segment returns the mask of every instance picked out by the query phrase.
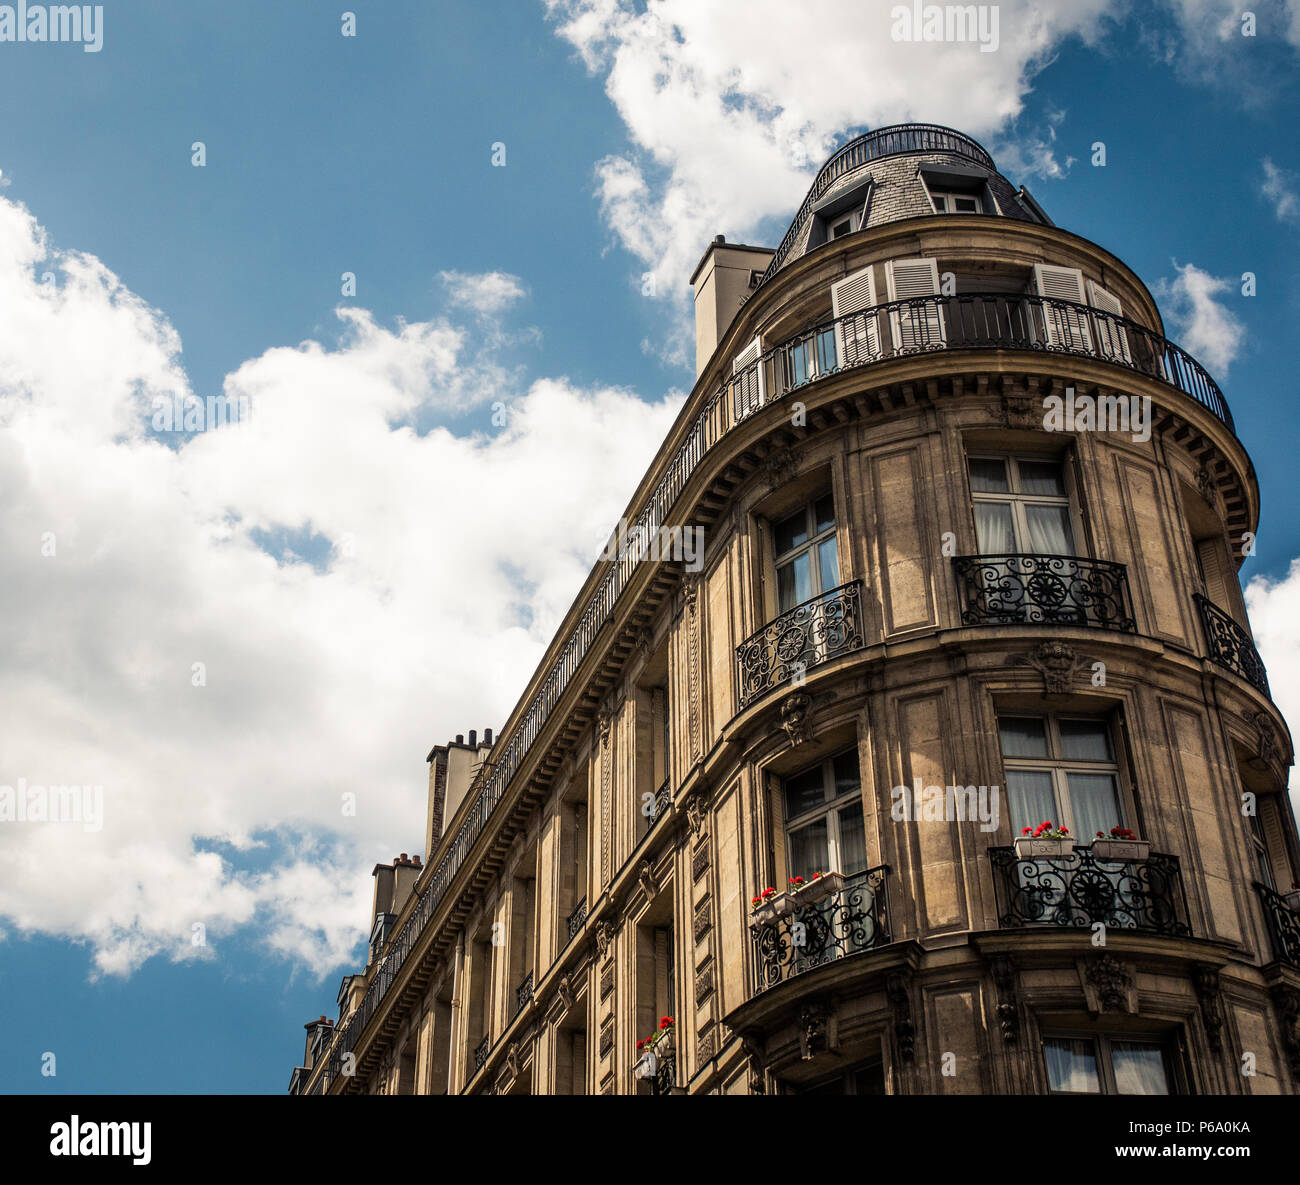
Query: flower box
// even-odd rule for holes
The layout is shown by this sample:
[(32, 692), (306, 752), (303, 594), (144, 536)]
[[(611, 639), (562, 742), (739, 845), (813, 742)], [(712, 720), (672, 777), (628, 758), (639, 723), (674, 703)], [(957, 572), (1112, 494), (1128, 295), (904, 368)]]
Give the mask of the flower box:
[(1300, 912), (1300, 889), (1294, 889), (1281, 895), (1283, 899), (1288, 907), (1294, 911)]
[(838, 872), (828, 872), (808, 881), (793, 892), (796, 908), (805, 908), (841, 891), (844, 885), (844, 876)]
[(779, 893), (767, 899), (757, 906), (752, 908), (750, 916), (752, 925), (769, 924), (791, 913), (795, 907), (795, 902), (791, 893)]
[(1096, 838), (1091, 845), (1091, 852), (1094, 860), (1118, 863), (1136, 863), (1146, 861), (1150, 854), (1150, 841), (1134, 839)]
[(1073, 837), (1055, 838), (1050, 839), (1031, 836), (1020, 836), (1015, 838), (1016, 857), (1021, 860), (1066, 857), (1070, 856), (1073, 852), (1075, 842)]

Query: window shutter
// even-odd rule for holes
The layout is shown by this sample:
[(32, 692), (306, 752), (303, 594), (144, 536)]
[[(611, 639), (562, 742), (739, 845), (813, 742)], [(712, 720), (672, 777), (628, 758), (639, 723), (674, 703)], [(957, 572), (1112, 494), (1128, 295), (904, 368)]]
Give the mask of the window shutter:
[(877, 360), (880, 355), (879, 325), (874, 310), (877, 302), (872, 269), (868, 267), (832, 285), (831, 292), (838, 366), (842, 368), (849, 365)]
[(763, 405), (765, 388), (762, 364), (759, 360), (762, 353), (762, 337), (755, 337), (748, 347), (733, 359), (733, 396), (736, 421), (740, 420)]
[(1275, 797), (1260, 795), (1257, 800), (1257, 809), (1261, 835), (1269, 867), (1273, 875), (1277, 891), (1284, 892), (1295, 874), (1290, 877), (1277, 875), (1289, 867), (1284, 831), (1279, 818), (1280, 806)]
[[(927, 299), (924, 304), (907, 305), (891, 310), (890, 321), (895, 351), (902, 352), (943, 346), (946, 339), (944, 314), (937, 300)], [(940, 294), (937, 261), (927, 258), (888, 260), (886, 268), (890, 302), (936, 297)]]
[[(1092, 341), (1087, 315), (1083, 310), (1055, 304), (1044, 304), (1042, 311), (1046, 340), (1050, 347), (1092, 353)], [(1066, 301), (1081, 305), (1084, 303), (1084, 286), (1081, 270), (1041, 264), (1035, 264), (1034, 271), (1037, 293), (1048, 301)]]
[(1105, 357), (1131, 364), (1131, 356), (1125, 331), (1121, 324), (1110, 319), (1112, 317), (1119, 318), (1123, 315), (1121, 302), (1110, 292), (1089, 279), (1087, 283), (1088, 301), (1091, 306), (1108, 315), (1096, 318), (1099, 351)]
[(1214, 538), (1207, 538), (1196, 541), (1197, 556), (1208, 599), (1225, 612), (1233, 614), (1226, 578), (1225, 559), (1220, 541)]

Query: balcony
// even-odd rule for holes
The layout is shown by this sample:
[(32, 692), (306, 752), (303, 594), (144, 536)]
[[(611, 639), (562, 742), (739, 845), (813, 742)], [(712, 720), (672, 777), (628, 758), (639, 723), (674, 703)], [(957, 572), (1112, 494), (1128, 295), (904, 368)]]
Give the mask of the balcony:
[(739, 680), (739, 704), (743, 709), (765, 694), (816, 667), (864, 647), (861, 603), (862, 581), (853, 581), (803, 602), (777, 617), (736, 648), (736, 656)]
[(1195, 595), (1207, 644), (1208, 658), (1246, 680), (1268, 697), (1270, 692), (1265, 668), (1250, 634), (1230, 615), (1200, 594)]
[(1256, 882), (1255, 888), (1261, 900), (1273, 947), (1274, 958), (1300, 970), (1300, 913), (1288, 903), (1286, 898), (1264, 885)]
[(755, 959), (755, 994), (761, 993), (799, 975), (834, 962), (868, 952), (891, 941), (889, 934), (887, 881), (888, 866), (883, 865), (846, 877), (842, 888), (821, 901), (774, 920), (750, 927)]
[(671, 804), (671, 796), (668, 777), (664, 781), (656, 792), (649, 813), (643, 813), (646, 834), (653, 829), (654, 825), (667, 811)]
[(1135, 633), (1136, 627), (1132, 613), (1125, 565), (1082, 557), (1024, 554), (953, 556), (962, 621), (966, 625), (1074, 625)]
[(567, 921), (567, 934), (570, 941), (579, 933), (585, 923), (587, 916), (587, 902), (585, 896), (568, 916)]
[(475, 1049), (473, 1054), (474, 1060), (474, 1069), (476, 1073), (482, 1069), (487, 1062), (491, 1046), (491, 1040), (490, 1035), (485, 1035)]
[(515, 991), (516, 1007), (515, 1013), (516, 1015), (533, 999), (534, 989), (534, 971), (529, 971)]
[(1171, 936), (1190, 936), (1188, 913), (1178, 860), (1174, 856), (1151, 853), (1145, 861), (1130, 863), (1096, 860), (1088, 847), (1078, 847), (1068, 856), (1019, 859), (1013, 846), (990, 848), (999, 928), (1046, 927), (1065, 929), (1088, 929), (1100, 922), (1113, 929), (1150, 932)]

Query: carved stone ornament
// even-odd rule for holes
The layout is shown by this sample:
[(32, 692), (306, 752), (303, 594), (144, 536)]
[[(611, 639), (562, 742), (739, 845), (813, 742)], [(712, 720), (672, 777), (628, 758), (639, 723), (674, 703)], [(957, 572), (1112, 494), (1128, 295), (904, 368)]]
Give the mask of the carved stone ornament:
[(613, 936), (612, 928), (608, 922), (600, 921), (595, 928), (595, 943), (598, 956), (603, 957), (608, 949)]
[(637, 632), (634, 638), (634, 644), (640, 657), (644, 661), (650, 657), (653, 645), (653, 635), (648, 627), (642, 626)]
[(518, 1077), (520, 1065), (520, 1049), (518, 1041), (512, 1041), (508, 1048), (505, 1059), (505, 1073), (508, 1080)]
[(1046, 641), (1037, 645), (1027, 654), (1016, 656), (1013, 662), (1019, 666), (1029, 666), (1039, 671), (1044, 681), (1044, 695), (1059, 695), (1068, 693), (1076, 673), (1088, 664), (1088, 660), (1080, 656), (1067, 644), (1057, 641)]
[(889, 974), (886, 980), (886, 993), (892, 1011), (894, 1032), (902, 1059), (910, 1062), (914, 1060), (915, 1028), (912, 1020), (909, 977), (899, 972)]
[(1108, 954), (1087, 962), (1080, 961), (1081, 979), (1089, 1011), (1096, 1013), (1113, 1011), (1134, 1014), (1138, 1011), (1135, 982), (1131, 966)]
[(796, 692), (783, 699), (780, 708), (781, 725), (788, 737), (792, 746), (796, 746), (808, 740), (809, 730), (808, 714), (812, 698), (804, 692)]
[(791, 481), (797, 472), (797, 455), (786, 446), (774, 450), (768, 454), (763, 463), (769, 487), (775, 490)]
[(683, 578), (681, 587), (686, 609), (693, 615), (696, 611), (701, 580), (700, 576), (695, 573), (687, 573)]
[(562, 976), (557, 985), (557, 994), (566, 1012), (572, 1010), (575, 1000), (573, 985), (570, 976), (567, 974)]
[(835, 1043), (832, 1036), (834, 1018), (831, 1011), (823, 1001), (808, 1001), (801, 1006), (799, 1017), (801, 1056), (802, 1060), (811, 1060), (819, 1054), (831, 1050)]
[(699, 836), (704, 824), (705, 811), (700, 794), (696, 793), (687, 800), (686, 810), (691, 836)]
[(1211, 964), (1196, 964), (1192, 970), (1192, 980), (1200, 1003), (1202, 1018), (1210, 1048), (1217, 1054), (1223, 1051), (1222, 1031), (1225, 1023), (1223, 1013), (1218, 969)]
[(1196, 475), (1197, 489), (1204, 500), (1213, 507), (1216, 501), (1217, 483), (1207, 468), (1203, 466), (1198, 469)]
[(766, 1083), (763, 1050), (761, 1043), (755, 1039), (746, 1037), (742, 1039), (742, 1047), (748, 1059), (749, 1075), (749, 1087), (752, 1094), (766, 1094)]
[(1293, 1076), (1300, 1080), (1300, 990), (1285, 984), (1281, 984), (1272, 989), (1272, 994), (1281, 1024), (1280, 1033), (1290, 1070)]
[(647, 900), (652, 900), (658, 892), (652, 863), (648, 858), (641, 861), (638, 872), (638, 885)]
[(1014, 963), (1006, 956), (997, 956), (992, 960), (991, 969), (997, 992), (997, 1000), (996, 1011), (1002, 1036), (1006, 1044), (1016, 1044), (1019, 1033), (1019, 1012)]
[(1041, 399), (1035, 400), (1027, 394), (1019, 392), (1004, 392), (1002, 399), (1002, 410), (1003, 422), (1008, 428), (1021, 429), (1034, 429), (1043, 427), (1044, 412)]
[(1256, 754), (1248, 763), (1257, 770), (1268, 770), (1277, 759), (1278, 751), (1276, 738), (1271, 721), (1267, 713), (1260, 709), (1244, 715), (1243, 719), (1252, 726), (1256, 734)]

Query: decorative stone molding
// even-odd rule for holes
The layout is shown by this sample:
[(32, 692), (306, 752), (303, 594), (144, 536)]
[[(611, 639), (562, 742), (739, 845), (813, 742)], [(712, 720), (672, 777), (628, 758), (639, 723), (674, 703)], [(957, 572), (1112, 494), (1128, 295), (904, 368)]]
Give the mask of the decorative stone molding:
[(1278, 747), (1272, 722), (1267, 713), (1262, 710), (1258, 710), (1244, 714), (1242, 718), (1252, 727), (1256, 735), (1256, 755), (1249, 760), (1249, 764), (1255, 769), (1265, 771), (1271, 768), (1278, 757)]
[(809, 740), (809, 724), (808, 715), (812, 700), (807, 693), (800, 691), (787, 696), (782, 702), (780, 708), (781, 726), (786, 733), (792, 746), (796, 746)]
[(697, 943), (702, 941), (712, 927), (711, 906), (711, 899), (707, 896), (694, 908), (693, 927), (694, 938)]
[(710, 960), (696, 970), (695, 979), (695, 998), (697, 1006), (703, 1002), (714, 990), (714, 978), (712, 961)]
[(1035, 400), (1024, 391), (1004, 390), (1002, 394), (1002, 420), (1006, 427), (1016, 429), (1042, 429), (1044, 414), (1041, 399)]
[(696, 792), (690, 796), (686, 803), (686, 811), (689, 827), (693, 837), (700, 835), (704, 828), (706, 816), (706, 810), (700, 793)]
[(575, 994), (573, 985), (569, 975), (565, 974), (559, 981), (557, 985), (557, 995), (566, 1013), (574, 1008)]
[(824, 1001), (810, 1000), (801, 1005), (799, 1016), (801, 1059), (806, 1061), (814, 1059), (816, 1055), (837, 1049), (836, 1018), (834, 1012)]
[(1212, 507), (1216, 506), (1217, 484), (1210, 472), (1204, 465), (1197, 469), (1196, 477), (1197, 489), (1204, 500)]
[(1089, 660), (1077, 654), (1068, 644), (1057, 641), (1046, 641), (1039, 644), (1026, 654), (1016, 656), (1013, 660), (1014, 665), (1031, 667), (1039, 671), (1044, 681), (1044, 696), (1067, 694), (1078, 671), (1088, 665)]
[(707, 841), (698, 845), (693, 853), (692, 866), (692, 874), (693, 880), (698, 880), (707, 870), (709, 866), (709, 855)]
[(603, 1001), (612, 991), (614, 984), (614, 965), (612, 960), (603, 966), (600, 973), (600, 996)]
[(1016, 986), (1016, 975), (1015, 966), (1010, 957), (1004, 955), (994, 957), (991, 962), (991, 969), (997, 995), (996, 1013), (1003, 1039), (1008, 1044), (1016, 1044), (1019, 1036), (1019, 1007)]
[(653, 900), (659, 890), (655, 878), (653, 865), (650, 859), (644, 858), (640, 863), (638, 871), (638, 886), (648, 902)]
[(759, 1040), (745, 1036), (742, 1040), (742, 1048), (748, 1059), (749, 1077), (749, 1087), (752, 1094), (766, 1094), (766, 1079), (763, 1047)]
[(1223, 1049), (1222, 1031), (1225, 1023), (1224, 1018), (1218, 968), (1209, 964), (1195, 964), (1192, 969), (1191, 978), (1197, 994), (1208, 1043), (1213, 1052), (1221, 1053)]
[(607, 1019), (601, 1029), (599, 1040), (599, 1052), (602, 1057), (607, 1056), (612, 1049), (614, 1040), (614, 1028), (612, 1019)]
[(643, 662), (649, 659), (653, 649), (653, 635), (649, 627), (643, 625), (635, 634), (633, 639), (635, 648)]
[(1136, 987), (1132, 969), (1128, 964), (1107, 954), (1091, 961), (1077, 960), (1077, 967), (1089, 1011), (1095, 1013), (1112, 1011), (1136, 1014), (1138, 1010)]
[(908, 1062), (914, 1061), (915, 1028), (912, 1018), (910, 994), (910, 976), (897, 972), (888, 975), (886, 981), (886, 994), (891, 1008), (894, 1032), (902, 1059)]
[(513, 1080), (518, 1076), (520, 1067), (520, 1046), (518, 1041), (512, 1041), (507, 1050), (504, 1067), (506, 1080)]
[(1300, 1081), (1300, 990), (1285, 984), (1279, 984), (1272, 989), (1272, 996), (1281, 1024), (1280, 1034), (1290, 1070), (1294, 1078)]
[(764, 459), (763, 466), (769, 488), (776, 489), (789, 483), (798, 471), (798, 458), (796, 453), (788, 447), (773, 449)]
[(715, 1038), (716, 1028), (711, 1025), (698, 1033), (697, 1040), (698, 1062), (702, 1063), (709, 1060), (714, 1056), (715, 1048)]
[(604, 957), (611, 943), (614, 934), (613, 927), (607, 922), (602, 920), (595, 926), (595, 944), (598, 957)]

